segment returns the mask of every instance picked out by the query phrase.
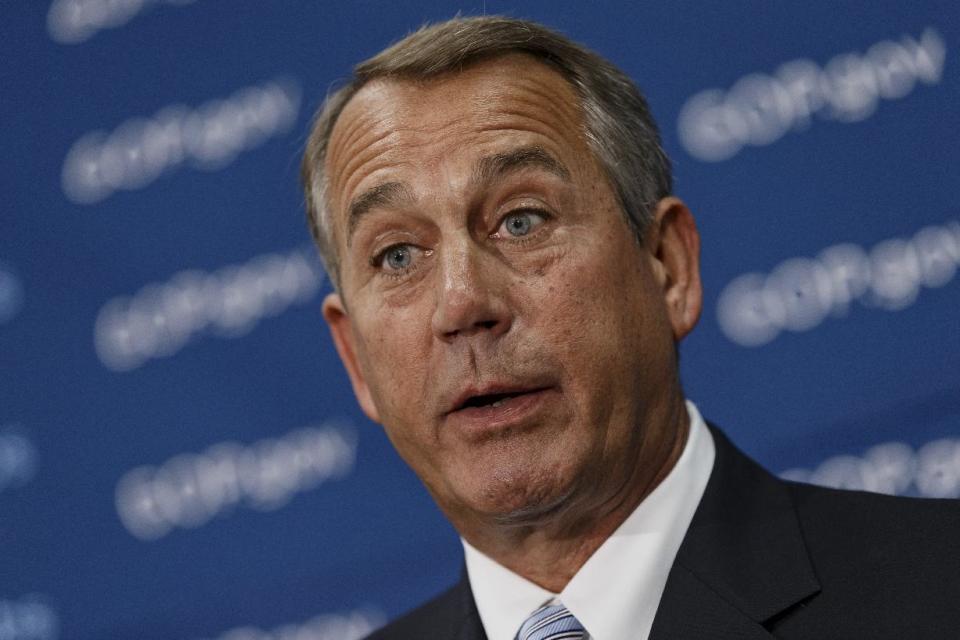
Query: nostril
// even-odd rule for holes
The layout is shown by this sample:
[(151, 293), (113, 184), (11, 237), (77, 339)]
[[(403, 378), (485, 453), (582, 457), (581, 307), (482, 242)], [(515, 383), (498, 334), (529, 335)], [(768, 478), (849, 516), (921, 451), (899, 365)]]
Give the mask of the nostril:
[(475, 324), (485, 329), (492, 329), (497, 326), (499, 321), (494, 319), (489, 320), (480, 321)]

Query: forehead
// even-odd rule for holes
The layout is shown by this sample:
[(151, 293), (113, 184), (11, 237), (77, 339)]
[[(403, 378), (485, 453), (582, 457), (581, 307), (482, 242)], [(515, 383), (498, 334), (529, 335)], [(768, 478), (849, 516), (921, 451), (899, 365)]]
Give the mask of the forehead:
[[(425, 79), (381, 78), (372, 80), (357, 92), (344, 108), (333, 131), (332, 142), (342, 133), (348, 140), (352, 126), (374, 125), (381, 132), (409, 127), (429, 130), (429, 126), (476, 117), (494, 117), (497, 111), (509, 112), (534, 119), (566, 118), (579, 116), (579, 100), (572, 86), (553, 68), (526, 54), (510, 54), (470, 65), (464, 69)], [(420, 107), (429, 103), (434, 107), (426, 112)]]
[(382, 78), (369, 82), (345, 106), (333, 130), (326, 162), (326, 172), (329, 177), (331, 204), (338, 218), (351, 194), (386, 172), (415, 169), (421, 173), (429, 173), (428, 162), (437, 164), (451, 157), (466, 159), (478, 157), (483, 150), (534, 141), (560, 156), (585, 151), (579, 98), (571, 85), (553, 68), (526, 55), (512, 54), (472, 65), (463, 70), (424, 80)]

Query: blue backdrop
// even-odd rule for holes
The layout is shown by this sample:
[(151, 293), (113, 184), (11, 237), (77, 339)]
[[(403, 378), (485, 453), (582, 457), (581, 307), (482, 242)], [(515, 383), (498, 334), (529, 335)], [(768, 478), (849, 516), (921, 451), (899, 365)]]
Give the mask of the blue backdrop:
[(704, 318), (681, 349), (687, 394), (741, 446), (775, 472), (826, 484), (923, 496), (960, 496), (960, 210), (957, 199), (960, 9), (956, 3), (725, 3), (437, 2), (169, 0), (5, 1), (0, 9), (0, 180), (0, 640), (135, 638), (341, 640), (357, 637), (441, 589), (459, 573), (459, 541), (378, 429), (360, 416), (318, 310), (328, 285), (305, 230), (296, 172), (310, 117), (330, 86), (360, 60), (420, 24), (462, 13), (503, 13), (539, 20), (592, 47), (626, 70), (648, 95), (675, 166), (677, 190), (697, 216), (703, 238)]

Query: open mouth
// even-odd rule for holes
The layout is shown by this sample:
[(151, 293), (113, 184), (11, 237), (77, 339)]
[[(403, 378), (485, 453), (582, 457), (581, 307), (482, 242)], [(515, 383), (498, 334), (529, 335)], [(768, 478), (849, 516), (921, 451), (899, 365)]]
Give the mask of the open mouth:
[(497, 393), (473, 396), (467, 399), (459, 409), (460, 410), (470, 408), (484, 408), (489, 407), (494, 408), (499, 407), (513, 398), (530, 393), (530, 391), (521, 391), (510, 393)]
[(445, 425), (467, 438), (474, 437), (480, 438), (537, 424), (537, 416), (547, 409), (552, 386), (542, 386), (526, 388), (490, 385), (486, 387), (468, 389), (460, 399), (444, 416)]
[(450, 413), (471, 410), (488, 410), (511, 406), (519, 400), (534, 396), (547, 388), (545, 387), (479, 394), (473, 395), (467, 398), (454, 409)]

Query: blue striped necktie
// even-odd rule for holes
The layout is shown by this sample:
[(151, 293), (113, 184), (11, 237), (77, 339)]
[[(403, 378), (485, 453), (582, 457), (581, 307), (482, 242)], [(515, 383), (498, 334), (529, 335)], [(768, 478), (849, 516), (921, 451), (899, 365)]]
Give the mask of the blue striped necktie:
[(515, 640), (581, 640), (585, 635), (585, 629), (566, 607), (560, 604), (547, 604), (530, 615), (523, 624), (517, 634)]

